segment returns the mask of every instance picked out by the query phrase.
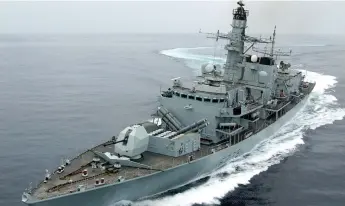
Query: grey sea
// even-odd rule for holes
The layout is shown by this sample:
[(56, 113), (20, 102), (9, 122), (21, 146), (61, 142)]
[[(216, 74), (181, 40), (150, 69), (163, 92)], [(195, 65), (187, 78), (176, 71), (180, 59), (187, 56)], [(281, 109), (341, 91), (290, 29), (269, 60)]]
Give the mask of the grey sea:
[[(140, 121), (149, 119), (157, 104), (156, 100), (161, 88), (169, 86), (172, 78), (177, 77), (192, 79), (200, 73), (200, 66), (205, 63), (224, 63), (225, 52), (222, 48), (226, 42), (215, 42), (202, 35), (186, 34), (115, 34), (35, 35), (10, 35), (0, 35), (0, 206), (21, 206), (21, 194), (31, 183), (33, 187), (44, 177), (45, 169), (53, 169), (64, 158), (72, 156), (115, 135), (126, 125)], [(278, 34), (278, 47), (293, 50), (292, 56), (282, 59), (291, 62), (293, 68), (301, 70), (306, 74), (307, 79), (318, 82), (304, 109), (300, 111), (292, 121), (286, 123), (276, 134), (260, 144), (249, 153), (215, 171), (209, 176), (185, 186), (139, 202), (124, 202), (129, 205), (166, 206), (215, 205), (265, 205), (286, 206), (295, 205), (332, 206), (345, 204), (345, 129), (344, 125), (345, 109), (345, 36), (282, 35)]]

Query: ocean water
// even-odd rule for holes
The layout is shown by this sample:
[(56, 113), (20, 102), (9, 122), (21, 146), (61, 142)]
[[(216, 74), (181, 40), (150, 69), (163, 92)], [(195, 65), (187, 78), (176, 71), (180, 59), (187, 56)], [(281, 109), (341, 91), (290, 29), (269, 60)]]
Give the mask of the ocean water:
[[(21, 193), (30, 183), (34, 186), (44, 175), (44, 171), (55, 167), (62, 158), (70, 157), (117, 134), (125, 125), (148, 119), (156, 106), (156, 101), (160, 88), (170, 86), (170, 79), (179, 76), (192, 80), (200, 71), (200, 66), (206, 62), (224, 63), (225, 52), (222, 48), (226, 42), (216, 43), (199, 35), (173, 34), (126, 34), (83, 35), (0, 35), (0, 169), (0, 205), (21, 206)], [(260, 144), (248, 154), (230, 162), (209, 176), (185, 186), (146, 200), (137, 202), (129, 202), (130, 205), (165, 206), (216, 205), (344, 205), (345, 199), (345, 141), (344, 137), (345, 97), (345, 69), (343, 57), (345, 56), (345, 38), (337, 36), (290, 36), (278, 34), (278, 47), (293, 50), (292, 56), (283, 59), (291, 62), (293, 68), (303, 71), (309, 80), (318, 82), (305, 107), (273, 136)]]

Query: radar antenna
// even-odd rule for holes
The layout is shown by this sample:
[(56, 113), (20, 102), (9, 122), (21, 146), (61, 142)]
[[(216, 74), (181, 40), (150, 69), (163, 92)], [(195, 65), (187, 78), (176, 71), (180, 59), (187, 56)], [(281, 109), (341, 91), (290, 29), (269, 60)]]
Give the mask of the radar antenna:
[(242, 7), (246, 5), (245, 4), (244, 5), (243, 0), (240, 0), (236, 3)]
[(272, 43), (271, 48), (269, 52), (266, 51), (266, 49), (263, 50), (259, 48), (253, 47), (252, 46), (252, 50), (258, 53), (259, 53), (270, 56), (270, 57), (279, 56), (291, 56), (292, 51), (291, 48), (289, 52), (283, 51), (279, 50), (281, 49), (275, 50), (275, 46), (276, 30), (276, 26), (274, 27), (273, 38), (271, 36), (270, 39), (267, 43)]

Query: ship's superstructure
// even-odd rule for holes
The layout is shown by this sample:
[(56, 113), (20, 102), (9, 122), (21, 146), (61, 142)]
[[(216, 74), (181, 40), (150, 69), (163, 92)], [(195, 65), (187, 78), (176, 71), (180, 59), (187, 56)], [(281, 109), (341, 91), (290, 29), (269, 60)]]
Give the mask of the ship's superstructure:
[[(278, 52), (274, 52), (275, 34), (274, 29), (273, 39), (265, 40), (252, 37), (246, 35), (245, 30), (247, 26), (247, 19), (249, 12), (243, 8), (243, 3), (239, 3), (239, 7), (233, 10), (232, 32), (225, 34), (216, 33), (214, 37), (218, 40), (219, 38), (229, 40), (224, 49), (228, 51), (224, 68), (224, 75), (222, 75), (218, 65), (204, 65), (202, 69), (203, 78), (195, 82), (184, 82), (179, 78), (173, 79), (172, 96), (161, 97), (161, 104), (166, 108), (185, 124), (189, 124), (201, 118), (205, 118), (210, 122), (210, 126), (203, 130), (202, 141), (205, 143), (217, 143), (230, 138), (234, 138), (238, 135), (247, 137), (251, 134), (258, 132), (264, 127), (265, 121), (271, 120), (275, 120), (283, 114), (289, 104), (293, 101), (299, 101), (301, 97), (301, 90), (304, 77), (301, 72), (297, 72), (289, 69), (290, 65), (283, 62), (276, 64), (274, 57), (288, 55), (288, 53)], [(267, 44), (271, 44), (271, 52), (265, 53), (261, 56), (247, 54), (250, 48), (259, 43)], [(244, 43), (250, 43), (250, 47), (245, 50)], [(233, 128), (225, 125), (238, 125)]]
[[(233, 10), (232, 31), (226, 34), (209, 34), (216, 39), (224, 39), (228, 42), (225, 47), (227, 54), (225, 66), (205, 64), (201, 67), (202, 76), (193, 82), (184, 81), (180, 77), (172, 79), (172, 86), (161, 93), (159, 99), (159, 105), (153, 120), (130, 125), (110, 140), (86, 151), (74, 158), (65, 160), (56, 170), (51, 173), (47, 170), (44, 180), (34, 188), (29, 188), (23, 195), (23, 201), (31, 205), (74, 205), (78, 202), (82, 205), (106, 205), (112, 202), (125, 199), (132, 200), (159, 193), (192, 180), (210, 172), (235, 157), (249, 151), (258, 143), (271, 135), (300, 109), (316, 84), (305, 82), (302, 73), (291, 69), (290, 65), (281, 61), (277, 64), (277, 57), (289, 53), (275, 52), (274, 47), (276, 34), (274, 29), (273, 37), (268, 40), (247, 36), (245, 32), (247, 25), (248, 11), (244, 9), (244, 4), (240, 1), (237, 8)], [(255, 53), (259, 53), (263, 56), (248, 53), (257, 44), (271, 44), (270, 51), (259, 52), (256, 48)]]

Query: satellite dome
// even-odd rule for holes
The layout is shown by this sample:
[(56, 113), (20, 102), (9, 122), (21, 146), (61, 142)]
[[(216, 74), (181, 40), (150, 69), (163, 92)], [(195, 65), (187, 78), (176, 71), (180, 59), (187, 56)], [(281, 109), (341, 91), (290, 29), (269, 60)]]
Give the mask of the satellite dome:
[(254, 63), (258, 61), (258, 57), (256, 55), (252, 55), (251, 58), (251, 62), (255, 62)]
[(214, 65), (210, 64), (207, 64), (205, 68), (205, 71), (208, 72), (212, 72), (214, 69)]
[(259, 73), (259, 83), (264, 83), (264, 84), (268, 82), (269, 81), (267, 75), (268, 77), (268, 73), (265, 71), (259, 71), (258, 75)]
[(208, 73), (212, 72), (215, 68), (216, 67), (217, 69), (216, 65), (214, 65), (209, 63), (207, 64), (202, 65), (202, 73)]

